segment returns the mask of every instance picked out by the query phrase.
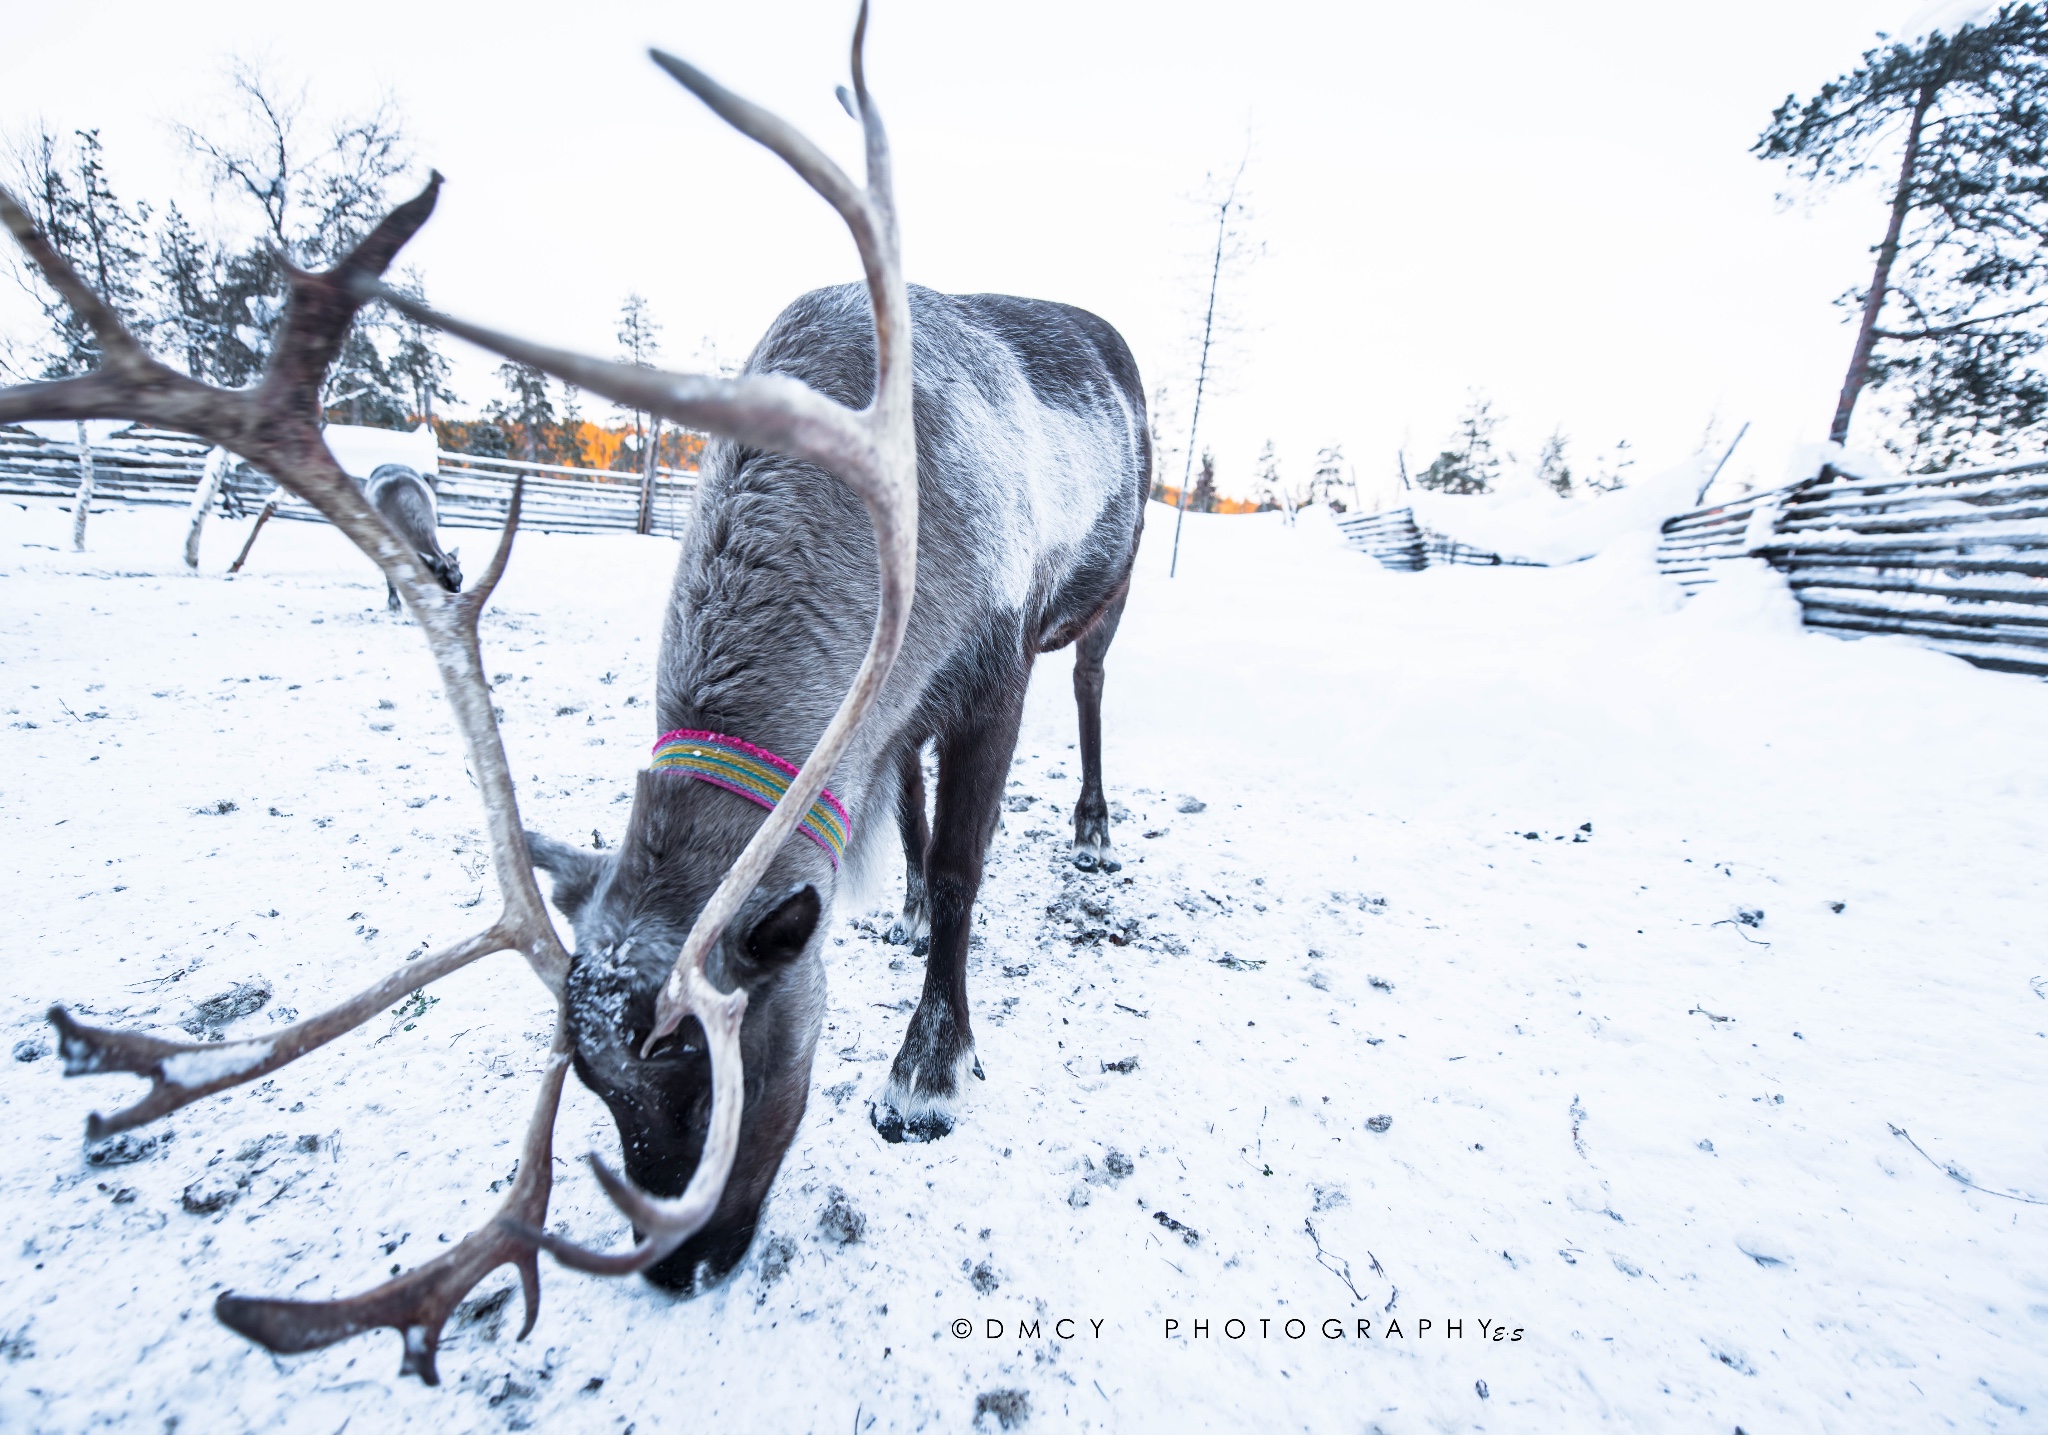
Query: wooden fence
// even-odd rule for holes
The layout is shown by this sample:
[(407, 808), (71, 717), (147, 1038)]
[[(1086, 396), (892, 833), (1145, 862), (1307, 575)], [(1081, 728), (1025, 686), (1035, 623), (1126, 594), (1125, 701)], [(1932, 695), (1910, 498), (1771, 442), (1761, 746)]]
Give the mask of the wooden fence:
[(1657, 560), (1662, 571), (1689, 590), (1713, 582), (1716, 568), (1733, 559), (1761, 558), (1783, 574), (1800, 602), (1806, 626), (1847, 634), (1902, 634), (1986, 668), (2048, 676), (2048, 461), (1934, 475), (1866, 480), (1832, 473), (1674, 517), (1665, 522)]
[[(442, 528), (502, 528), (516, 477), (525, 478), (521, 527), (551, 533), (636, 532), (641, 504), (642, 475), (440, 452), (435, 483)], [(195, 497), (208, 450), (202, 441), (183, 435), (135, 427), (93, 445), (95, 503), (145, 503), (189, 506)], [(43, 439), (24, 430), (0, 427), (0, 495), (71, 498), (79, 485), (79, 463), (75, 444)], [(254, 514), (276, 492), (276, 518), (324, 522), (316, 511), (294, 496), (280, 492), (268, 476), (238, 461), (220, 487), (219, 512), (230, 517)], [(649, 531), (678, 538), (689, 525), (697, 486), (696, 471), (661, 468), (656, 471)]]
[[(209, 447), (202, 441), (188, 436), (137, 427), (120, 432), (105, 442), (92, 444), (94, 474), (93, 503), (191, 504)], [(47, 440), (24, 430), (0, 425), (0, 495), (73, 497), (81, 481), (77, 445)]]
[(1412, 509), (1407, 507), (1375, 513), (1354, 513), (1338, 515), (1335, 521), (1350, 547), (1374, 557), (1383, 567), (1396, 571), (1420, 571), (1429, 566), (1547, 566), (1533, 560), (1507, 556), (1464, 543), (1416, 524)]

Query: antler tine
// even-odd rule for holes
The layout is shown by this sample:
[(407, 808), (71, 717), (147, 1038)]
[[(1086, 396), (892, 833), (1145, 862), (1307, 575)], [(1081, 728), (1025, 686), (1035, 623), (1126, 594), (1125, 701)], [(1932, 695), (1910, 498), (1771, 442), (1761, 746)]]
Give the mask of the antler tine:
[(519, 1335), (522, 1339), (532, 1330), (539, 1311), (539, 1268), (535, 1246), (508, 1229), (544, 1226), (552, 1185), (552, 1131), (570, 1055), (566, 1019), (559, 1011), (555, 1035), (512, 1187), (493, 1219), (436, 1259), (358, 1296), (330, 1301), (300, 1301), (221, 1294), (214, 1305), (217, 1318), (240, 1334), (279, 1355), (319, 1349), (369, 1329), (386, 1326), (399, 1331), (405, 1345), (400, 1374), (417, 1374), (427, 1386), (439, 1384), (436, 1359), (441, 1330), (459, 1302), (490, 1272), (509, 1262), (519, 1268), (525, 1317)]
[(494, 591), (508, 563), (513, 540), (519, 524), (523, 499), (524, 475), (516, 475), (505, 524), (491, 560), (470, 590), (461, 596), (464, 604), (480, 613)]
[(92, 1112), (87, 1121), (87, 1139), (97, 1140), (155, 1120), (212, 1093), (256, 1079), (345, 1034), (408, 994), (470, 964), (479, 958), (515, 945), (513, 935), (501, 924), (394, 971), (347, 1001), (265, 1038), (216, 1043), (182, 1043), (139, 1033), (94, 1028), (80, 1024), (60, 1005), (49, 1008), (48, 1019), (57, 1029), (65, 1076), (120, 1072), (150, 1077), (153, 1086), (141, 1100), (108, 1116)]

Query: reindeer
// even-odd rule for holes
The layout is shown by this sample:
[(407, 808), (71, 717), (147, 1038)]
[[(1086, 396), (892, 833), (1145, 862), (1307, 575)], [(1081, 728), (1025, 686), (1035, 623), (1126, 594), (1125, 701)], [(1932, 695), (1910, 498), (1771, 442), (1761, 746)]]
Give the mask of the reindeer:
[[(415, 614), (438, 666), (483, 804), (503, 910), (487, 930), (400, 968), (338, 1006), (262, 1037), (202, 1045), (89, 1027), (52, 1007), (66, 1074), (132, 1072), (152, 1083), (132, 1106), (87, 1119), (89, 1140), (127, 1130), (275, 1070), (355, 1028), (409, 993), (496, 951), (518, 950), (558, 1001), (556, 1028), (512, 1187), (489, 1222), (431, 1261), (357, 1296), (318, 1302), (221, 1294), (216, 1317), (277, 1354), (312, 1350), (379, 1326), (402, 1334), (402, 1370), (434, 1385), (439, 1334), (454, 1308), (492, 1269), (519, 1269), (528, 1333), (538, 1313), (540, 1247), (571, 1267), (692, 1287), (736, 1263), (803, 1108), (823, 1003), (820, 935), (841, 860), (858, 863), (893, 809), (910, 868), (902, 936), (930, 930), (926, 990), (875, 1116), (885, 1134), (940, 1135), (974, 1058), (962, 977), (969, 918), (1033, 655), (1076, 639), (1085, 782), (1076, 817), (1075, 861), (1112, 868), (1099, 766), (1101, 661), (1122, 605), (1150, 463), (1136, 372), (1112, 330), (1080, 311), (987, 296), (948, 298), (904, 285), (885, 130), (864, 82), (862, 5), (843, 102), (864, 128), (867, 183), (857, 186), (795, 129), (670, 55), (653, 58), (732, 126), (774, 151), (841, 214), (863, 263), (866, 328), (854, 290), (821, 291), (790, 307), (736, 379), (672, 375), (584, 359), (432, 315), (377, 282), (434, 208), (439, 174), (327, 272), (289, 270), (290, 300), (266, 374), (252, 389), (213, 389), (156, 361), (0, 189), (0, 220), (99, 342), (104, 361), (92, 374), (0, 390), (0, 421), (117, 417), (184, 430), (238, 453), (315, 507), (375, 561)], [(663, 723), (713, 725), (665, 734), (665, 758), (640, 778), (628, 838), (610, 861), (526, 835), (491, 704), (476, 629), (517, 534), (519, 490), (490, 564), (469, 592), (449, 591), (339, 467), (319, 435), (320, 387), (361, 306), (374, 298), (617, 401), (721, 436), (668, 618), (658, 705)], [(629, 1175), (591, 1155), (595, 1175), (636, 1231), (629, 1250), (600, 1254), (545, 1232), (555, 1114), (572, 1063), (615, 1113)], [(533, 876), (538, 862), (579, 936), (573, 955), (562, 947)], [(938, 747), (937, 818), (926, 832), (918, 755), (927, 739)], [(856, 496), (875, 535), (872, 558), (857, 539)], [(872, 633), (856, 662), (861, 606), (873, 601)], [(846, 846), (849, 807), (864, 839)], [(808, 751), (800, 769), (775, 755)]]
[[(406, 465), (387, 463), (375, 467), (363, 487), (369, 503), (411, 547), (428, 571), (448, 592), (459, 592), (463, 581), (457, 548), (442, 552), (438, 540), (438, 511), (433, 490), (419, 473)], [(387, 581), (387, 607), (395, 613), (401, 607), (397, 588)]]

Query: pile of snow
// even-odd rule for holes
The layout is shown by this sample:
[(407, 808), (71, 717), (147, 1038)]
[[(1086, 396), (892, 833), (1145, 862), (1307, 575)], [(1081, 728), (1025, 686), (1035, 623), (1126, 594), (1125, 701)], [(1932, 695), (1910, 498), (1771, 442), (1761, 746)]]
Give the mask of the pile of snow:
[(323, 431), (328, 446), (346, 473), (359, 481), (367, 479), (376, 467), (387, 463), (404, 465), (425, 476), (438, 474), (438, 447), (432, 426), (423, 423), (410, 432), (362, 426), (328, 424)]
[(1565, 499), (1526, 476), (1505, 482), (1495, 492), (1483, 495), (1451, 495), (1429, 492), (1414, 492), (1411, 504), (1418, 525), (1480, 549), (1555, 566), (1582, 561), (1627, 535), (1655, 531), (1666, 518), (1695, 508), (1697, 496), (1710, 471), (1711, 459), (1695, 459), (1611, 493), (1582, 493)]

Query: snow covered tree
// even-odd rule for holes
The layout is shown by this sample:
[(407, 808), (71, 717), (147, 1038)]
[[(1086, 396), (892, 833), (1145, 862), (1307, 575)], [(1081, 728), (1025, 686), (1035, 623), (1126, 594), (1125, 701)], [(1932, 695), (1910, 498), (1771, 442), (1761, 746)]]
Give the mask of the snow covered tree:
[(1330, 445), (1318, 451), (1317, 466), (1311, 479), (1308, 497), (1308, 503), (1322, 502), (1339, 514), (1346, 510), (1343, 494), (1349, 490), (1348, 465), (1342, 453), (1341, 445)]
[(1635, 463), (1629, 442), (1625, 439), (1617, 441), (1606, 454), (1595, 460), (1593, 470), (1585, 476), (1585, 486), (1595, 492), (1614, 492), (1627, 486), (1628, 472)]
[(1279, 467), (1274, 440), (1268, 439), (1264, 444), (1256, 460), (1253, 496), (1261, 511), (1285, 509), (1291, 522), (1293, 505), (1288, 499)]
[[(388, 209), (388, 191), (409, 165), (402, 124), (388, 101), (320, 127), (307, 118), (307, 101), (252, 65), (239, 61), (231, 68), (232, 113), (210, 132), (179, 125), (178, 132), (205, 167), (222, 208), (253, 220), (254, 235), (218, 242), (211, 254), (181, 217), (159, 237), (158, 267), (172, 311), (166, 317), (194, 375), (230, 385), (249, 382), (261, 371), (283, 311), (285, 276), (278, 258), (303, 268), (326, 267), (356, 243)], [(434, 400), (453, 402), (436, 334), (378, 307), (363, 311), (330, 374), (322, 398), (332, 420), (405, 427), (415, 415), (430, 416)], [(412, 272), (400, 284), (419, 296), (420, 278)]]
[(1889, 175), (1891, 209), (1868, 286), (1837, 301), (1861, 315), (1855, 344), (1829, 432), (1835, 442), (1846, 442), (1858, 398), (1867, 384), (1898, 393), (1901, 434), (1887, 443), (1925, 471), (1942, 468), (1965, 456), (2007, 453), (2048, 417), (2048, 379), (2040, 364), (2048, 315), (2048, 5), (1984, 5), (1977, 18), (1954, 29), (1872, 47), (1855, 70), (1824, 85), (1805, 101), (1789, 95), (1752, 149), (1815, 186), (1838, 185), (1880, 172)]
[(1165, 501), (1167, 493), (1166, 477), (1175, 466), (1174, 459), (1181, 452), (1170, 436), (1178, 429), (1173, 417), (1171, 392), (1167, 385), (1159, 385), (1154, 389), (1147, 407), (1152, 446), (1152, 483), (1150, 496), (1157, 501)]
[[(98, 129), (74, 130), (68, 145), (45, 131), (35, 135), (14, 162), (22, 200), (49, 241), (140, 337), (147, 337), (152, 327), (146, 292), (148, 207), (126, 205), (112, 192)], [(17, 271), (50, 325), (39, 364), (43, 377), (56, 378), (96, 369), (101, 357), (98, 339), (34, 269), (17, 265)]]
[(550, 462), (566, 465), (583, 466), (587, 459), (586, 447), (582, 432), (584, 421), (579, 402), (579, 391), (572, 386), (564, 385), (561, 420), (552, 432)]
[(1502, 420), (1489, 401), (1474, 391), (1458, 424), (1452, 447), (1445, 449), (1414, 482), (1424, 489), (1451, 494), (1470, 495), (1489, 493), (1502, 465), (1493, 438)]
[[(394, 382), (411, 393), (411, 414), (428, 423), (433, 423), (435, 402), (454, 403), (457, 396), (446, 386), (452, 367), (438, 347), (439, 333), (405, 316), (394, 314), (389, 316), (390, 331), (395, 337), (395, 346), (387, 368)], [(408, 269), (395, 287), (424, 302), (424, 288), (416, 271)]]
[(1536, 478), (1560, 497), (1570, 497), (1573, 491), (1573, 476), (1567, 458), (1568, 440), (1559, 427), (1545, 442), (1538, 456)]
[(507, 399), (493, 401), (486, 410), (487, 416), (501, 428), (526, 462), (540, 462), (549, 433), (558, 423), (547, 375), (537, 368), (509, 361), (500, 365), (497, 372), (507, 391)]
[(1197, 512), (1209, 513), (1214, 511), (1217, 497), (1215, 485), (1215, 461), (1212, 453), (1204, 451), (1201, 460), (1200, 468), (1186, 502), (1185, 507)]
[[(652, 368), (660, 353), (659, 334), (662, 326), (653, 318), (647, 299), (636, 291), (627, 294), (621, 305), (615, 333), (620, 357), (629, 364), (643, 368)], [(614, 467), (631, 470), (643, 467), (647, 448), (647, 414), (637, 410), (632, 413), (634, 429), (634, 451), (629, 455), (622, 446), (614, 461)]]

